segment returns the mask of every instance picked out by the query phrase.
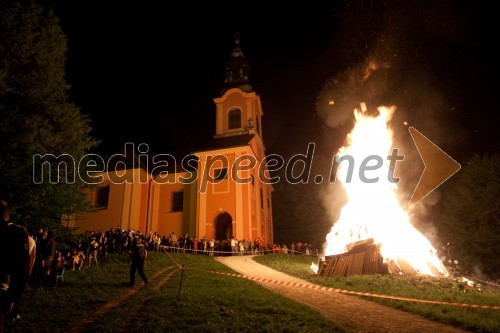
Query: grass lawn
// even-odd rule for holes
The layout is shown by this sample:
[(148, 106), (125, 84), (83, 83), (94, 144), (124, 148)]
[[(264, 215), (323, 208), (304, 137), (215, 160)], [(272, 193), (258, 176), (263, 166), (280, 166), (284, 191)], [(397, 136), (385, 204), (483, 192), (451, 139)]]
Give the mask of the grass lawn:
[[(190, 270), (185, 270), (180, 300), (177, 298), (181, 272), (176, 266), (170, 268), (115, 308), (85, 327), (83, 331), (88, 332), (265, 332), (340, 332), (345, 331), (308, 307), (272, 293), (251, 281)], [(95, 313), (99, 308), (110, 300), (129, 291), (127, 257), (112, 255), (98, 267), (93, 267), (78, 272), (66, 271), (65, 276), (65, 283), (60, 287), (29, 286), (22, 297), (20, 308), (23, 319), (16, 324), (6, 323), (6, 332), (65, 332)], [(209, 257), (189, 254), (171, 254), (175, 261), (188, 267), (233, 272), (227, 267)], [(174, 264), (165, 253), (152, 253), (148, 257), (145, 267), (145, 272), (148, 277)], [(169, 281), (160, 286), (160, 281), (173, 272)], [(137, 275), (136, 280), (138, 285), (142, 286), (142, 281)]]
[[(489, 305), (500, 305), (500, 290), (488, 289), (481, 291), (469, 288), (465, 289), (463, 285), (450, 279), (421, 276), (366, 275), (330, 278), (318, 276), (312, 273), (309, 267), (314, 258), (298, 255), (285, 255), (274, 254), (254, 257), (256, 261), (280, 271), (303, 279), (319, 285), (357, 291), (398, 296), (412, 298), (463, 303)], [(496, 310), (476, 309), (461, 308), (457, 307), (406, 302), (367, 297), (362, 297), (368, 300), (375, 301), (399, 309), (415, 313), (428, 318), (471, 330), (483, 332), (500, 332), (500, 311)]]

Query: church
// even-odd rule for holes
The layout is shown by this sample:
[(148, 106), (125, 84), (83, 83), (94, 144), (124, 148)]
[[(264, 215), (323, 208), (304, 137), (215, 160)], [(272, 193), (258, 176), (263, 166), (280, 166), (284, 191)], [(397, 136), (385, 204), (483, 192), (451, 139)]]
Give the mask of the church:
[[(263, 113), (260, 98), (249, 83), (249, 65), (236, 37), (235, 46), (227, 63), (225, 84), (219, 96), (215, 98), (215, 134), (212, 141), (192, 153), (197, 159), (193, 169), (188, 171), (178, 167), (168, 172), (155, 172), (136, 159), (132, 163), (122, 162), (121, 170), (114, 169), (101, 173), (103, 181), (96, 187), (88, 187), (88, 197), (96, 209), (92, 212), (84, 214), (83, 218), (68, 222), (68, 226), (77, 228), (75, 232), (82, 233), (87, 231), (108, 230), (113, 227), (145, 233), (155, 232), (167, 236), (174, 232), (178, 235), (187, 234), (192, 237), (222, 240), (234, 236), (239, 240), (245, 239), (252, 241), (261, 236), (267, 244), (273, 243), (272, 192), (273, 188), (271, 184), (262, 180), (262, 173), (267, 172), (265, 162), (265, 149), (262, 137), (262, 119)], [(243, 166), (235, 173), (235, 165)], [(250, 165), (253, 160), (258, 163)], [(141, 144), (138, 149), (141, 153)]]

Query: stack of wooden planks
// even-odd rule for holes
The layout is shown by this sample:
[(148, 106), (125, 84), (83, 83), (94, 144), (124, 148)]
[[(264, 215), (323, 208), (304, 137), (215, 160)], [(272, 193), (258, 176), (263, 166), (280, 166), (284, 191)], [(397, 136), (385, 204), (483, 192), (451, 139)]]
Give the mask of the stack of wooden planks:
[(347, 276), (361, 274), (385, 274), (389, 273), (387, 265), (383, 263), (383, 259), (380, 253), (380, 244), (375, 244), (373, 238), (361, 241), (347, 245), (348, 252), (338, 255), (326, 256), (324, 261), (321, 261), (318, 273), (321, 276), (326, 276), (330, 277), (339, 276)]

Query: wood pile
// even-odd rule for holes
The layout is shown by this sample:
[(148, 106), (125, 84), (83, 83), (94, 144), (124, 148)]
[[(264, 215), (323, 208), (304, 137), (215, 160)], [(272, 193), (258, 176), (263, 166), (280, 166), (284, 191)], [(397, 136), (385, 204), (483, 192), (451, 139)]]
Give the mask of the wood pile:
[(347, 276), (361, 274), (385, 274), (389, 273), (389, 269), (388, 265), (383, 263), (383, 259), (380, 253), (380, 245), (374, 243), (373, 238), (360, 241), (347, 245), (348, 252), (338, 255), (326, 256), (324, 261), (321, 261), (318, 273), (321, 276), (326, 276), (330, 277), (339, 276)]

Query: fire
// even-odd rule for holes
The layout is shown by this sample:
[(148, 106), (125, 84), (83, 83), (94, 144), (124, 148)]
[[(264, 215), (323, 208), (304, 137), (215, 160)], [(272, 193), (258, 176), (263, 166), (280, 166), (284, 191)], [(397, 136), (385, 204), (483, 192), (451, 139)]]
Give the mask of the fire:
[[(437, 256), (437, 252), (426, 237), (413, 227), (410, 221), (408, 213), (402, 208), (396, 196), (397, 184), (388, 180), (389, 169), (389, 156), (393, 141), (392, 131), (388, 128), (388, 124), (396, 108), (378, 107), (379, 115), (375, 116), (370, 116), (363, 112), (355, 110), (355, 126), (347, 139), (347, 145), (340, 149), (338, 156), (348, 155), (353, 157), (356, 165), (350, 182), (346, 182), (349, 165), (348, 161), (340, 162), (338, 170), (338, 177), (347, 193), (348, 201), (341, 211), (340, 217), (326, 237), (327, 243), (325, 250), (326, 256), (347, 252), (346, 245), (361, 240), (373, 238), (375, 242), (381, 245), (380, 251), (385, 261), (392, 260), (397, 264), (403, 259), (412, 266), (415, 271), (422, 274), (447, 274), (446, 269)], [(382, 156), (383, 166), (375, 170), (369, 169), (365, 172), (365, 176), (370, 179), (378, 177), (378, 181), (371, 183), (366, 183), (361, 180), (356, 171), (362, 160), (371, 155)]]

